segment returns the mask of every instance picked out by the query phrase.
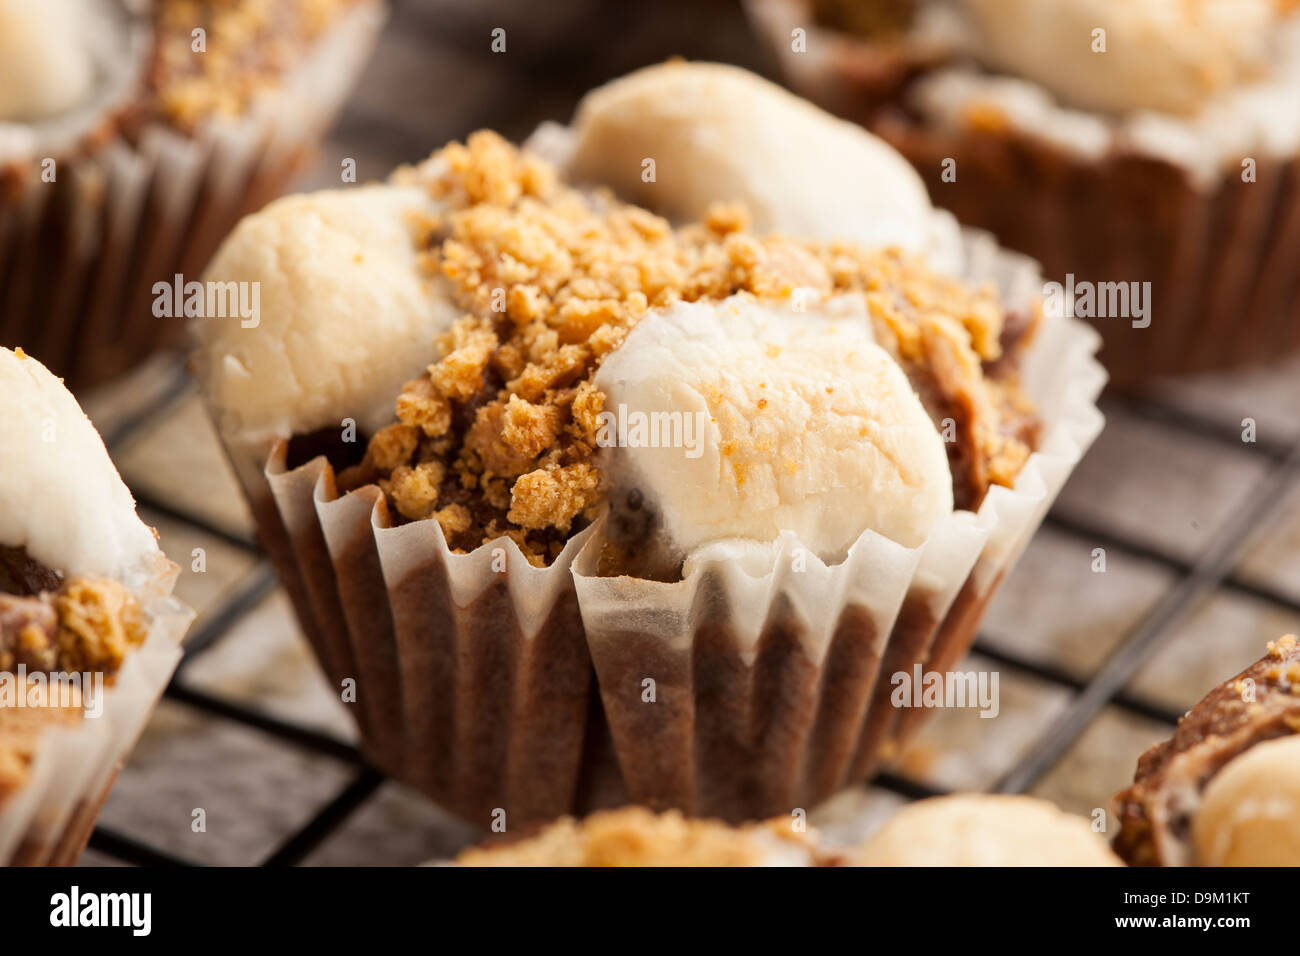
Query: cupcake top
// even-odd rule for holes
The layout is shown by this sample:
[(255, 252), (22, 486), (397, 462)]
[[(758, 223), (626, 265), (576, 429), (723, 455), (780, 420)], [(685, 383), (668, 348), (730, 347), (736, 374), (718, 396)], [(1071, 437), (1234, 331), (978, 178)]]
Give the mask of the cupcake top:
[(863, 866), (1112, 866), (1123, 865), (1084, 819), (1065, 813), (1046, 801), (1024, 796), (967, 794), (923, 800), (904, 807), (852, 856), (852, 863)]
[(918, 174), (894, 149), (852, 124), (834, 119), (802, 99), (742, 69), (720, 64), (673, 62), (637, 71), (586, 94), (577, 109), (561, 168), (566, 180), (608, 186), (622, 198), (678, 222), (699, 221), (718, 202), (741, 202), (748, 211), (750, 228), (757, 233), (778, 232), (807, 239), (858, 241), (871, 247), (895, 247), (917, 253), (927, 250), (934, 222), (926, 189)]
[[(1293, 3), (1270, 0), (1095, 0), (959, 0), (974, 26), (976, 53), (993, 68), (1035, 81), (1073, 107), (1116, 113), (1145, 109), (1184, 114), (1194, 112), (1213, 95), (1261, 76), (1273, 52), (1272, 35)], [(1095, 52), (1093, 31), (1105, 30), (1105, 53)]]
[(689, 819), (676, 810), (657, 815), (639, 806), (597, 813), (580, 822), (568, 817), (551, 824), (534, 836), (515, 842), (466, 850), (455, 860), (460, 866), (561, 866), (565, 867), (644, 866), (816, 866), (815, 835), (794, 830), (789, 819), (733, 828), (717, 821)]
[[(913, 547), (952, 508), (977, 508), (992, 483), (1011, 484), (1036, 440), (1037, 421), (1016, 379), (1016, 363), (1037, 314), (1008, 319), (991, 288), (969, 288), (894, 245), (799, 238), (752, 228), (746, 203), (714, 203), (698, 221), (670, 222), (599, 188), (567, 186), (548, 162), (483, 131), (376, 187), (287, 201), (245, 221), (217, 253), (208, 280), (262, 282), (263, 315), (259, 328), (198, 322), (200, 374), (227, 442), (263, 455), (271, 441), (339, 430), (344, 416), (370, 422), (378, 396), (388, 389), (388, 426), (367, 432), (365, 456), (337, 474), (341, 491), (378, 483), (393, 521), (434, 519), (451, 548), (463, 552), (508, 535), (535, 564), (549, 564), (572, 535), (609, 509), (605, 551), (611, 571), (673, 578), (694, 548), (723, 539), (769, 541), (779, 531), (793, 531), (825, 561), (839, 561), (857, 536), (870, 529)], [(702, 203), (702, 184), (726, 182), (725, 151), (691, 154), (703, 130), (683, 120), (660, 131), (656, 155), (694, 157), (652, 195), (679, 213)], [(705, 103), (725, 93), (738, 119), (718, 134), (742, 147), (753, 141), (771, 86), (755, 78), (749, 86), (704, 64), (692, 86)], [(680, 95), (681, 81), (651, 83), (642, 74), (638, 110)], [(857, 194), (876, 186), (846, 181), (843, 201), (864, 211), (890, 204)], [(867, 134), (813, 112), (834, 134), (870, 142), (859, 154), (885, 149)], [(817, 210), (834, 208), (841, 196), (806, 190)], [(771, 229), (786, 215), (778, 201), (768, 205)], [(659, 69), (678, 78), (696, 67), (671, 63)], [(910, 213), (920, 235), (929, 204)], [(679, 190), (697, 197), (680, 204), (668, 199)], [(435, 344), (428, 328), (446, 329)]]
[(1141, 755), (1133, 784), (1114, 798), (1123, 828), (1114, 843), (1118, 853), (1134, 865), (1294, 865), (1300, 861), (1300, 833), (1296, 828), (1296, 810), (1300, 805), (1300, 778), (1296, 772), (1300, 726), (1300, 640), (1289, 634), (1270, 644), (1266, 657), (1218, 687), (1180, 719), (1175, 735)]
[(23, 549), (34, 561), (70, 575), (116, 577), (148, 564), (161, 555), (153, 533), (136, 515), (134, 501), (110, 459), (101, 438), (70, 392), (39, 362), (19, 351), (0, 348), (0, 443), (7, 451), (7, 464), (0, 471), (0, 547)]
[(260, 94), (276, 89), (310, 46), (349, 9), (369, 0), (0, 0), (0, 161), (23, 162), (39, 156), (64, 154), (119, 133), (134, 141), (152, 121), (188, 134), (213, 117), (236, 118), (251, 110)]
[(70, 109), (88, 94), (95, 78), (90, 45), (94, 41), (84, 26), (85, 0), (45, 0), (41, 3), (32, 3), (28, 0), (0, 0), (0, 122), (29, 121), (59, 114)]

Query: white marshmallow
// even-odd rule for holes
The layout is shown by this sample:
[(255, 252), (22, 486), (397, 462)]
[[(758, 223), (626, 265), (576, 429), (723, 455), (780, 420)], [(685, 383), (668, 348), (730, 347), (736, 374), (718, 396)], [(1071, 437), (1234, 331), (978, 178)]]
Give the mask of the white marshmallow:
[(151, 530), (137, 517), (133, 498), (119, 476), (96, 429), (65, 386), (37, 360), (0, 347), (0, 443), (5, 461), (0, 470), (0, 545), (25, 548), (32, 558), (69, 575), (127, 578), (133, 570), (154, 567), (161, 553)]
[(227, 439), (253, 445), (340, 424), (345, 417), (354, 417), (366, 429), (391, 421), (394, 401), (403, 383), (419, 375), (435, 357), (435, 338), (459, 316), (446, 287), (420, 269), (408, 215), (434, 208), (426, 192), (415, 187), (375, 185), (286, 197), (242, 221), (224, 243), (205, 273), (205, 281), (259, 283), (260, 313), (256, 327), (244, 327), (237, 318), (201, 318), (192, 324), (200, 345), (195, 360), (210, 407)]
[(841, 561), (854, 541), (868, 528), (911, 548), (923, 542), (935, 521), (952, 511), (951, 477), (942, 441), (899, 365), (871, 339), (869, 320), (860, 296), (846, 296), (794, 313), (791, 304), (734, 296), (719, 304), (681, 303), (645, 317), (600, 368), (594, 383), (606, 393), (606, 413), (650, 424), (646, 437), (664, 433), (653, 428), (654, 413), (680, 414), (683, 440), (675, 447), (634, 447), (636, 432), (611, 428), (607, 437), (621, 439), (625, 446), (608, 448), (606, 463), (613, 487), (640, 490), (659, 513), (671, 550), (685, 554), (719, 540), (742, 538), (767, 543), (788, 529), (826, 562)]
[[(739, 68), (718, 64), (673, 62), (639, 70), (590, 92), (582, 101), (573, 120), (566, 175), (571, 180), (610, 186), (623, 198), (679, 221), (700, 219), (712, 202), (743, 201), (752, 213), (754, 229), (812, 239), (857, 241), (875, 247), (894, 246), (923, 253), (929, 241), (933, 210), (921, 178), (895, 150), (860, 127), (835, 118), (773, 84)], [(654, 182), (643, 181), (646, 159), (654, 160)]]
[(87, 5), (84, 0), (0, 0), (0, 121), (30, 121), (52, 116), (69, 110), (85, 98), (91, 89), (95, 71), (90, 49), (91, 40), (87, 28)]

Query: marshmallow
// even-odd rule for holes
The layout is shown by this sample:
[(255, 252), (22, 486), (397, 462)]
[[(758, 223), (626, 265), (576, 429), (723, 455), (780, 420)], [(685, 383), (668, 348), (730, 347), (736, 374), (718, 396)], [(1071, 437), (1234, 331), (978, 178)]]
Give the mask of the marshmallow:
[(419, 187), (371, 186), (287, 197), (244, 219), (222, 245), (203, 278), (208, 282), (257, 282), (260, 308), (255, 327), (236, 318), (200, 318), (192, 325), (200, 345), (195, 361), (209, 404), (226, 439), (252, 445), (341, 424), (347, 416), (371, 430), (393, 419), (393, 403), (404, 382), (418, 376), (435, 357), (435, 337), (460, 316), (445, 286), (420, 269), (409, 217), (434, 211), (432, 199)]
[(52, 116), (69, 110), (85, 98), (91, 89), (95, 73), (86, 21), (86, 0), (0, 0), (0, 121), (30, 121)]
[[(754, 229), (810, 239), (858, 241), (873, 247), (897, 246), (920, 253), (929, 245), (933, 211), (921, 178), (895, 150), (858, 126), (837, 119), (775, 85), (742, 69), (718, 64), (673, 62), (640, 70), (595, 89), (581, 101), (573, 122), (565, 176), (573, 181), (607, 185), (625, 199), (679, 221), (701, 219), (713, 202), (742, 201), (751, 210)], [(646, 160), (654, 160), (654, 182), (645, 182)]]
[(922, 800), (902, 808), (854, 855), (854, 864), (864, 866), (1113, 866), (1122, 865), (1100, 836), (1093, 832), (1086, 820), (1063, 812), (1046, 801), (1024, 796), (968, 794)]
[[(1087, 109), (1120, 113), (1146, 109), (1178, 113), (1194, 112), (1214, 93), (1250, 79), (1270, 57), (1272, 36), (1282, 19), (1275, 0), (1202, 0), (1193, 4), (1175, 0), (1053, 0), (962, 0), (978, 32), (976, 54), (996, 68), (1037, 82), (1070, 104)], [(1094, 52), (1094, 30), (1105, 30), (1105, 52)]]
[(25, 548), (32, 558), (70, 576), (94, 576), (124, 579), (135, 569), (149, 570), (161, 556), (153, 532), (137, 517), (133, 498), (119, 476), (96, 429), (66, 387), (36, 359), (0, 347), (0, 448), (4, 448), (4, 466), (0, 468), (0, 545)]
[(1193, 822), (1193, 833), (1197, 864), (1213, 866), (1295, 866), (1300, 864), (1300, 737), (1290, 736), (1259, 743), (1230, 761), (1209, 782)]
[(952, 511), (951, 479), (944, 444), (901, 368), (873, 339), (862, 298), (847, 295), (794, 312), (791, 301), (758, 301), (742, 294), (716, 304), (680, 303), (646, 316), (599, 369), (594, 382), (605, 394), (607, 469), (618, 501), (637, 489), (657, 513), (671, 553), (684, 555), (711, 542), (739, 538), (767, 542), (789, 529), (824, 561), (837, 562), (868, 528), (911, 548), (923, 542), (936, 520)]

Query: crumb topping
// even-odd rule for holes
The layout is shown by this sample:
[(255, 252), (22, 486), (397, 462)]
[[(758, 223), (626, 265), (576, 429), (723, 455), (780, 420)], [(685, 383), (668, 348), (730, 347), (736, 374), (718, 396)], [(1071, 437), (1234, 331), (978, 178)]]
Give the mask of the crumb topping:
[(990, 483), (1011, 484), (1035, 442), (1037, 421), (1003, 352), (1004, 317), (991, 286), (973, 288), (930, 272), (920, 261), (897, 250), (865, 250), (850, 243), (821, 243), (749, 234), (746, 210), (736, 205), (715, 205), (703, 221), (674, 228), (665, 220), (602, 191), (586, 192), (564, 186), (546, 163), (485, 130), (444, 148), (423, 165), (398, 172), (395, 181), (423, 186), (446, 203), (448, 212), (412, 223), (429, 275), (447, 279), (466, 314), (438, 341), (440, 359), (404, 387), (395, 404), (397, 421), (371, 437), (364, 460), (338, 476), (343, 491), (377, 482), (398, 520), (438, 520), (452, 549), (465, 552), (502, 535), (512, 537), (533, 564), (543, 565), (558, 555), (568, 537), (596, 516), (605, 490), (595, 436), (605, 397), (591, 382), (602, 361), (649, 310), (682, 301), (718, 301), (736, 293), (771, 299), (863, 292), (877, 341), (898, 359), (940, 429), (954, 432), (950, 448), (958, 507), (977, 507)]
[(28, 673), (100, 672), (111, 678), (120, 668), (127, 654), (143, 642), (148, 631), (143, 612), (135, 596), (118, 581), (96, 578), (67, 578), (31, 559), (22, 548), (0, 547), (0, 671), (14, 673), (21, 664)]
[[(156, 42), (151, 67), (150, 84), (157, 111), (183, 129), (192, 129), (208, 116), (238, 116), (259, 92), (277, 85), (281, 76), (301, 58), (303, 48), (325, 31), (352, 0), (199, 0), (161, 0), (155, 3)], [(196, 52), (194, 30), (205, 30), (204, 50)]]
[(580, 822), (568, 817), (547, 826), (535, 836), (512, 844), (474, 848), (461, 853), (456, 862), (463, 866), (752, 866), (761, 865), (784, 846), (789, 850), (805, 852), (813, 863), (815, 842), (813, 834), (795, 832), (789, 819), (777, 819), (744, 827), (730, 827), (717, 821), (689, 819), (676, 810), (657, 815), (642, 807), (629, 807), (617, 810), (599, 812)]

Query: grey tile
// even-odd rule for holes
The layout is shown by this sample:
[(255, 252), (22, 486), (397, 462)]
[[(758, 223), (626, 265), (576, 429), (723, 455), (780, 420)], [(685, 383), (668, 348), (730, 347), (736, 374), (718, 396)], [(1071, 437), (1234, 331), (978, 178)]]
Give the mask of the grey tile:
[(1127, 534), (1139, 541), (1191, 560), (1213, 540), (1228, 517), (1250, 496), (1269, 466), (1260, 457), (1205, 438), (1120, 413), (1110, 414), (1106, 428), (1066, 485), (1056, 509), (1069, 518)]
[(1157, 652), (1135, 676), (1129, 687), (1133, 693), (1176, 712), (1185, 711), (1206, 695), (1211, 689), (1265, 655), (1267, 642), (1287, 633), (1300, 632), (1300, 613), (1271, 603), (1228, 591), (1218, 591), (1197, 607), (1192, 617), (1173, 634), (1165, 639)]
[(285, 592), (277, 590), (239, 620), (227, 635), (187, 665), (183, 678), (186, 685), (254, 708), (277, 717), (310, 727), (350, 742), (357, 740), (356, 728), (339, 695), (328, 685), (305, 639), (301, 635)]
[(1035, 663), (1056, 668), (1081, 679), (1091, 676), (1116, 646), (1136, 627), (1175, 579), (1175, 575), (1162, 566), (1134, 558), (1114, 548), (1104, 553), (1104, 569), (1093, 553), (1098, 543), (1047, 528), (1040, 530), (994, 600), (981, 627), (981, 644)]
[(303, 861), (306, 866), (404, 866), (451, 859), (462, 849), (482, 839), (484, 835), (482, 831), (458, 820), (440, 809), (420, 794), (394, 782), (387, 782), (358, 809), (319, 847)]
[(184, 513), (193, 515), (233, 534), (251, 536), (251, 518), (230, 466), (198, 394), (190, 390), (165, 417), (143, 432), (136, 434), (116, 452), (115, 461), (127, 485), (139, 493), (153, 497)]
[(1300, 436), (1300, 417), (1296, 413), (1296, 382), (1300, 374), (1300, 357), (1294, 357), (1274, 364), (1180, 378), (1162, 383), (1151, 390), (1152, 397), (1232, 429), (1239, 429), (1244, 418), (1253, 418), (1257, 424), (1260, 438), (1285, 441)]
[(255, 552), (235, 546), (192, 525), (173, 520), (143, 507), (139, 513), (144, 522), (157, 530), (162, 550), (179, 568), (174, 595), (196, 610), (198, 617), (191, 633), (216, 611), (258, 563), (259, 558)]
[[(346, 784), (354, 772), (342, 763), (288, 746), (260, 732), (166, 701), (159, 705), (133, 755), (116, 782), (100, 817), (102, 823), (175, 854), (209, 864), (248, 865), (259, 863), (304, 824)], [(196, 809), (205, 811), (206, 832), (193, 832)]]
[(942, 790), (982, 790), (990, 787), (1034, 746), (1045, 727), (1064, 710), (1072, 694), (1066, 689), (1012, 669), (999, 667), (988, 659), (972, 653), (958, 666), (957, 671), (998, 674), (997, 714), (993, 717), (984, 717), (978, 708), (940, 709), (932, 712), (898, 760), (894, 770), (909, 778)]
[(1110, 707), (1103, 710), (1065, 756), (1033, 789), (1032, 794), (1052, 801), (1066, 811), (1091, 818), (1097, 808), (1105, 809), (1107, 817), (1107, 835), (1114, 836), (1116, 823), (1111, 807), (1111, 797), (1131, 783), (1139, 754), (1172, 734), (1173, 726), (1149, 720), (1115, 707)]
[(1244, 581), (1274, 590), (1295, 601), (1300, 601), (1300, 483), (1296, 483), (1285, 496), (1273, 519), (1249, 545), (1237, 569), (1238, 576)]

